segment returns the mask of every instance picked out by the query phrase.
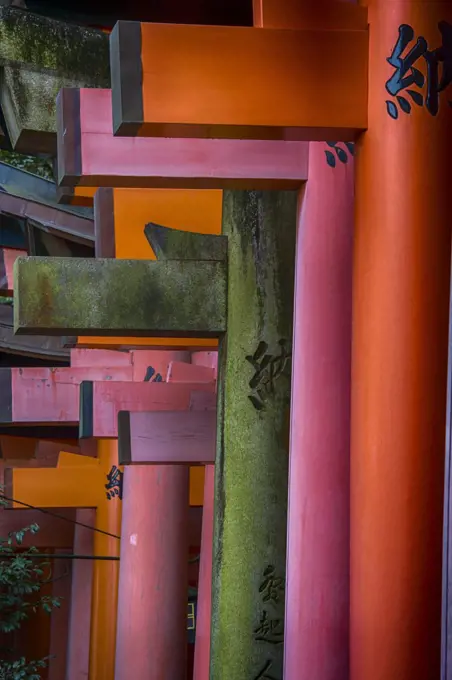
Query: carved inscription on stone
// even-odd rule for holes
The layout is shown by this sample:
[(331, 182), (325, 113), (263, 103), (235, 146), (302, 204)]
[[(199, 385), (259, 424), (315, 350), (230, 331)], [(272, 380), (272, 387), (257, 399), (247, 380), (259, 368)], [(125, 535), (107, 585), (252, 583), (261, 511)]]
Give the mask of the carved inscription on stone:
[[(258, 624), (254, 629), (253, 633), (255, 642), (262, 642), (272, 646), (277, 645), (283, 645), (284, 639), (284, 608), (285, 588), (284, 579), (278, 576), (274, 566), (268, 565), (263, 573), (263, 579), (259, 587), (259, 591), (263, 605)], [(281, 680), (280, 673), (275, 666), (275, 662), (270, 659), (268, 659), (252, 680)]]
[(284, 339), (280, 339), (278, 343), (279, 351), (274, 354), (270, 353), (268, 344), (264, 341), (260, 342), (254, 354), (246, 356), (246, 360), (254, 367), (254, 374), (249, 382), (249, 386), (253, 393), (249, 395), (250, 401), (257, 410), (264, 410), (267, 401), (271, 398), (275, 391), (276, 384), (282, 376), (290, 379), (291, 363), (291, 352), (290, 343)]

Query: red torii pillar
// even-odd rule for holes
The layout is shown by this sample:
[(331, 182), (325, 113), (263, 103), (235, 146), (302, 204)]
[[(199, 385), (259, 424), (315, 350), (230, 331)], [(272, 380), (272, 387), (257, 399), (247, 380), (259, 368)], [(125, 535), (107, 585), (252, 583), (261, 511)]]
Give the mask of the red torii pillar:
[[(450, 207), (450, 155), (452, 148), (451, 88), (438, 94), (434, 80), (436, 72), (445, 87), (450, 70), (452, 2), (384, 0), (369, 1), (370, 44), (368, 130), (358, 140), (356, 178), (356, 226), (354, 264), (352, 392), (351, 507), (351, 680), (429, 680), (440, 677), (441, 578), (449, 283), (452, 221)], [(421, 38), (425, 40), (413, 65), (407, 56)], [(434, 50), (442, 46), (446, 63), (435, 63)], [(421, 55), (424, 46), (429, 48), (432, 71), (427, 75), (427, 60)]]
[[(353, 147), (340, 144), (341, 161), (334, 148), (320, 141), (309, 144), (308, 180), (300, 193), (300, 211), (297, 236), (292, 383), (287, 552), (284, 670), (284, 680), (296, 680), (305, 676), (313, 680), (349, 680), (350, 476), (350, 399), (353, 230), (354, 210), (353, 190), (354, 174)], [(308, 10), (314, 10), (306, 0), (253, 0), (254, 26), (266, 28), (302, 28)], [(344, 27), (349, 9), (343, 5), (337, 8), (336, 27), (340, 26), (340, 9), (344, 11)]]

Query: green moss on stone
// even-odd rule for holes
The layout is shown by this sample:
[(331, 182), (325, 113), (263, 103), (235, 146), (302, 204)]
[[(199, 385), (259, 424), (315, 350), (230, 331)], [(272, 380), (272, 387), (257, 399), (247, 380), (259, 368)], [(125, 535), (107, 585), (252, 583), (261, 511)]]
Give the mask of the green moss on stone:
[(285, 578), (288, 471), (288, 448), (290, 393), (290, 369), (275, 381), (273, 393), (269, 395), (262, 410), (255, 408), (248, 396), (254, 393), (249, 384), (255, 370), (246, 357), (253, 355), (261, 342), (268, 343), (268, 354), (279, 355), (279, 340), (286, 340), (290, 349), (292, 333), (297, 197), (296, 192), (224, 192), (223, 233), (228, 236), (228, 307), (227, 334), (220, 351), (219, 440), (216, 462), (216, 489), (213, 587), (211, 679), (220, 680), (254, 680), (268, 661), (272, 661), (271, 676), (282, 677), (283, 647), (256, 640), (256, 631), (265, 610), (269, 620), (284, 619), (284, 593), (279, 593), (279, 603), (264, 603), (260, 587), (264, 579), (264, 570), (272, 565), (277, 578)]
[(43, 258), (31, 257), (17, 260), (14, 266), (14, 326), (17, 333), (60, 335), (72, 334), (89, 335), (118, 335), (196, 337), (213, 337), (221, 335), (225, 329), (226, 305), (226, 267), (223, 263), (197, 262), (165, 262), (142, 260), (87, 259), (69, 258)]
[(0, 63), (10, 65), (14, 64), (25, 65), (41, 73), (45, 71), (64, 78), (82, 82), (87, 86), (109, 87), (109, 55), (108, 36), (101, 31), (55, 20), (11, 8), (0, 8)]

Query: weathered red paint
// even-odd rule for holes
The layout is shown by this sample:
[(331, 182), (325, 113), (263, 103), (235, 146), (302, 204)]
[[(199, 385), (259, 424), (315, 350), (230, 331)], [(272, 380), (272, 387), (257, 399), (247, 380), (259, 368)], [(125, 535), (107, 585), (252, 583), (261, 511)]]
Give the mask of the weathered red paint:
[[(51, 615), (50, 650), (50, 656), (48, 670), (48, 680), (60, 680), (65, 677), (67, 660), (68, 640), (69, 618), (71, 595), (72, 567), (72, 560), (59, 558), (52, 561), (52, 597), (60, 598), (60, 607), (54, 608)], [(56, 555), (70, 554), (72, 550), (54, 550)]]
[(124, 471), (124, 498), (122, 519), (115, 680), (128, 680), (133, 677), (149, 680), (160, 680), (164, 678), (184, 679), (186, 675), (186, 624), (188, 571), (188, 521), (189, 487), (188, 466), (127, 467)]
[[(137, 138), (113, 137), (111, 90), (101, 89), (80, 89), (81, 175), (79, 179), (66, 178), (65, 185), (165, 188), (238, 188), (242, 186), (258, 188), (297, 188), (306, 178), (307, 144), (297, 142), (232, 140)], [(57, 96), (60, 108), (64, 91)], [(73, 123), (64, 119), (62, 129)]]
[(70, 424), (77, 424), (79, 420), (79, 386), (82, 381), (87, 379), (132, 381), (133, 371), (131, 366), (120, 367), (100, 367), (94, 366), (90, 368), (22, 368), (0, 369), (0, 379), (11, 371), (11, 396), (4, 390), (0, 410), (0, 421), (27, 424), (37, 423), (42, 424), (56, 422)]
[[(93, 579), (93, 562), (89, 560), (74, 560), (72, 567), (72, 588), (68, 640), (68, 648), (66, 680), (87, 680), (89, 672), (89, 656), (91, 617), (92, 583)], [(74, 553), (92, 555), (94, 547), (94, 531), (78, 525), (75, 530), (74, 547)], [(76, 517), (78, 521), (90, 527), (95, 527), (95, 509), (78, 509)]]
[(325, 156), (326, 143), (310, 143), (309, 178), (301, 198), (297, 241), (289, 490), (288, 546), (287, 566), (284, 680), (298, 680), (302, 676), (313, 680), (347, 680), (349, 672), (349, 591), (350, 400), (353, 215), (353, 161), (330, 168)]
[(197, 365), (188, 363), (178, 362), (171, 362), (168, 369), (167, 382), (177, 382), (182, 383), (189, 382), (202, 382), (211, 383), (215, 382), (216, 376), (216, 372), (213, 367)]
[(211, 595), (212, 583), (213, 532), (214, 528), (214, 487), (215, 469), (213, 465), (207, 465), (205, 471), (204, 499), (203, 510), (200, 563), (198, 593), (194, 669), (194, 680), (209, 680), (210, 652)]
[[(216, 396), (212, 393), (212, 410), (177, 412), (167, 411), (159, 412), (125, 413), (120, 415), (128, 421), (126, 442), (121, 443), (122, 431), (119, 432), (119, 451), (124, 446), (128, 449), (129, 455), (128, 465), (159, 464), (181, 464), (186, 465), (215, 463), (216, 435)], [(122, 460), (122, 464), (126, 464), (126, 460)]]
[(215, 390), (215, 383), (193, 383), (171, 384), (159, 382), (133, 383), (125, 383), (110, 381), (93, 382), (93, 428), (92, 437), (97, 438), (106, 438), (117, 437), (117, 418), (119, 411), (132, 411), (140, 412), (154, 410), (189, 410), (192, 393), (198, 392), (211, 392)]

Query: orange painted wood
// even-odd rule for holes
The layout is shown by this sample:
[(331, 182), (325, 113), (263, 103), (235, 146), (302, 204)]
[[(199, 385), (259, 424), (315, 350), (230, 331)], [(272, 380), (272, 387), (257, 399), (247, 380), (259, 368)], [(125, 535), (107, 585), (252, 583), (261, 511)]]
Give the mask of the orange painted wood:
[(152, 680), (171, 678), (183, 680), (186, 676), (186, 632), (188, 565), (188, 468), (184, 466), (169, 466), (127, 467), (124, 472), (124, 503), (121, 536), (120, 570), (115, 675), (115, 680), (126, 680), (131, 677)]
[(32, 524), (38, 524), (40, 531), (33, 535), (26, 533), (22, 542), (23, 547), (34, 546), (38, 548), (72, 549), (74, 540), (74, 521), (77, 517), (74, 508), (52, 508), (53, 513), (62, 517), (63, 519), (36, 510), (24, 508), (16, 509), (0, 509), (0, 536), (4, 538), (11, 532), (16, 532)]
[(279, 29), (284, 28), (308, 30), (366, 30), (368, 25), (367, 8), (350, 2), (332, 0), (253, 0), (253, 10), (254, 26), (258, 27)]
[(0, 296), (13, 296), (13, 265), (16, 259), (28, 255), (27, 251), (3, 247), (0, 250)]
[[(73, 186), (80, 191), (80, 186), (185, 189), (288, 189), (297, 187), (306, 180), (307, 145), (299, 142), (284, 143), (280, 141), (201, 139), (142, 138), (113, 137), (111, 89), (62, 89), (57, 99), (58, 139), (58, 184), (65, 186)], [(65, 189), (74, 201), (75, 196)]]
[[(74, 560), (72, 566), (72, 589), (70, 607), (66, 680), (87, 680), (89, 672), (89, 651), (91, 624), (92, 587), (94, 564), (91, 560)], [(94, 555), (94, 531), (78, 525), (75, 529), (74, 544), (74, 554)], [(77, 509), (76, 514), (77, 521), (89, 526), (95, 526), (95, 509)]]
[(111, 56), (114, 132), (118, 135), (268, 139), (322, 140), (327, 139), (353, 140), (367, 124), (368, 30), (288, 30), (118, 22), (110, 38)]
[(209, 464), (215, 462), (216, 433), (216, 396), (212, 394), (212, 410), (194, 411), (185, 413), (166, 411), (158, 413), (148, 411), (142, 413), (121, 411), (118, 415), (118, 427), (119, 459), (121, 465), (166, 464), (180, 465), (195, 464)]
[[(440, 22), (452, 23), (452, 3), (432, 1), (410, 2), (369, 2), (370, 46), (369, 95), (369, 129), (358, 142), (355, 185), (356, 191), (353, 316), (351, 498), (351, 680), (427, 680), (440, 677), (441, 599), (444, 456), (446, 409), (451, 227), (450, 212), (450, 150), (452, 146), (450, 87), (439, 94), (439, 111), (433, 116), (426, 107), (413, 104), (410, 115), (397, 108), (399, 102), (386, 92), (386, 83), (397, 71), (388, 61), (398, 40), (400, 23), (413, 27), (413, 37), (403, 54), (408, 54), (422, 35), (431, 51), (441, 46)], [(420, 58), (414, 64), (427, 79), (426, 59)], [(388, 115), (385, 99), (398, 111), (397, 120)], [(412, 86), (414, 91), (425, 96), (427, 87)]]

